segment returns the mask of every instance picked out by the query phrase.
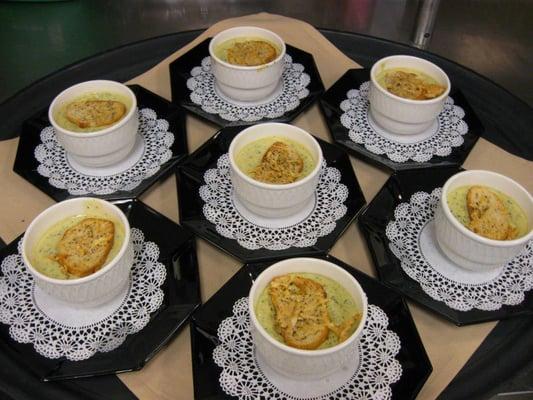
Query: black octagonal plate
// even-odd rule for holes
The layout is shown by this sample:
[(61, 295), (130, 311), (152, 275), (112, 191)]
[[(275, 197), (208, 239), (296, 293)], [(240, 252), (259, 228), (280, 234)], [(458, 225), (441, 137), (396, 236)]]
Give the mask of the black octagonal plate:
[(222, 118), (217, 114), (210, 113), (203, 110), (201, 106), (193, 102), (190, 98), (191, 91), (187, 86), (187, 81), (191, 76), (191, 70), (195, 67), (200, 66), (203, 59), (209, 55), (208, 47), (211, 39), (208, 38), (169, 65), (171, 83), (172, 97), (172, 101), (179, 104), (186, 109), (195, 114), (221, 127), (255, 125), (253, 124), (264, 122), (289, 122), (309, 107), (324, 91), (324, 87), (319, 73), (312, 55), (304, 51), (286, 44), (286, 53), (291, 56), (294, 63), (298, 63), (304, 66), (304, 72), (308, 74), (310, 78), (310, 82), (307, 88), (309, 92), (308, 96), (300, 100), (299, 104), (295, 109), (288, 111), (280, 117), (276, 118), (265, 118), (252, 122), (240, 120), (234, 121), (230, 121)]
[[(0, 324), (0, 340), (7, 346), (40, 378), (47, 381), (85, 377), (137, 370), (141, 369), (186, 323), (192, 313), (200, 303), (200, 287), (194, 237), (190, 231), (176, 224), (139, 201), (131, 200), (114, 203), (124, 211), (132, 227), (140, 228), (143, 232), (146, 240), (155, 242), (159, 246), (160, 254), (159, 259), (167, 268), (166, 280), (162, 287), (164, 294), (163, 304), (151, 317), (147, 325), (138, 333), (128, 336), (122, 345), (110, 352), (99, 352), (89, 359), (81, 361), (70, 361), (64, 358), (54, 359), (45, 358), (34, 351), (33, 344), (22, 344), (15, 341), (9, 335), (7, 325)], [(17, 251), (18, 238), (0, 251), (0, 260)]]
[(430, 192), (437, 187), (442, 186), (449, 177), (461, 170), (456, 167), (436, 168), (430, 170), (421, 170), (401, 171), (393, 174), (359, 217), (359, 225), (364, 235), (373, 258), (374, 265), (382, 282), (400, 293), (417, 302), (459, 326), (523, 315), (533, 315), (533, 291), (526, 292), (524, 301), (520, 304), (515, 306), (504, 306), (494, 311), (486, 311), (475, 309), (468, 311), (460, 311), (450, 308), (443, 302), (435, 300), (423, 291), (419, 283), (410, 278), (402, 269), (399, 261), (389, 249), (389, 241), (385, 232), (388, 222), (394, 218), (394, 210), (399, 203), (409, 201), (412, 194), (418, 191)]
[[(89, 194), (89, 196), (102, 198), (108, 200), (116, 200), (137, 198), (156, 182), (166, 177), (181, 159), (188, 154), (187, 141), (185, 126), (185, 111), (165, 99), (138, 85), (129, 86), (136, 95), (139, 109), (150, 108), (156, 112), (158, 118), (162, 118), (168, 121), (169, 125), (168, 131), (174, 133), (174, 141), (170, 149), (173, 155), (155, 174), (145, 179), (135, 188), (129, 191), (119, 191), (106, 195)], [(13, 170), (22, 177), (57, 201), (61, 201), (72, 196), (67, 190), (54, 187), (49, 183), (49, 179), (39, 174), (37, 170), (39, 163), (34, 155), (35, 148), (41, 143), (40, 136), (41, 130), (50, 125), (48, 118), (48, 108), (26, 121), (23, 126)]]
[(435, 155), (428, 162), (418, 162), (411, 160), (404, 162), (395, 162), (388, 158), (386, 154), (376, 154), (366, 149), (364, 145), (356, 143), (349, 138), (349, 130), (342, 125), (340, 118), (343, 112), (340, 108), (341, 102), (347, 98), (347, 92), (352, 89), (358, 89), (361, 84), (369, 80), (369, 69), (351, 69), (344, 74), (334, 85), (323, 94), (320, 103), (333, 139), (340, 145), (344, 147), (355, 156), (380, 167), (394, 171), (442, 166), (461, 166), (483, 131), (483, 126), (461, 92), (452, 86), (450, 94), (455, 104), (461, 107), (465, 112), (464, 120), (469, 126), (468, 133), (463, 136), (465, 142), (459, 147), (453, 148), (450, 155), (443, 157)]
[[(217, 329), (221, 321), (232, 314), (232, 307), (236, 300), (247, 296), (255, 278), (266, 268), (271, 264), (258, 262), (257, 264), (247, 264), (236, 273), (225, 285), (194, 313), (191, 322), (191, 333), (194, 389), (195, 399), (226, 399), (230, 397), (225, 394), (218, 383), (221, 370), (214, 362), (212, 356), (214, 348), (218, 345)], [(402, 375), (400, 380), (391, 386), (394, 399), (414, 399), (431, 373), (432, 368), (408, 308), (403, 298), (376, 280), (331, 256), (327, 255), (318, 257), (334, 263), (351, 273), (358, 281), (367, 295), (369, 304), (377, 305), (386, 313), (389, 319), (389, 329), (393, 331), (399, 336), (401, 343), (401, 348), (396, 358), (402, 366)]]
[(207, 220), (203, 213), (203, 201), (199, 194), (199, 189), (204, 183), (204, 173), (210, 168), (215, 168), (219, 157), (227, 152), (231, 141), (244, 127), (228, 127), (219, 131), (208, 141), (185, 160), (180, 166), (176, 175), (178, 192), (180, 222), (198, 235), (223, 250), (244, 262), (264, 261), (292, 256), (301, 256), (327, 253), (344, 231), (358, 214), (366, 203), (365, 199), (351, 165), (348, 155), (341, 149), (324, 141), (317, 139), (322, 148), (323, 154), (328, 166), (337, 168), (342, 174), (341, 182), (348, 187), (349, 194), (345, 204), (348, 210), (343, 217), (337, 220), (335, 229), (329, 234), (319, 238), (313, 246), (301, 248), (293, 247), (283, 250), (270, 250), (263, 248), (255, 250), (250, 250), (243, 247), (236, 240), (223, 237), (217, 232), (214, 224)]

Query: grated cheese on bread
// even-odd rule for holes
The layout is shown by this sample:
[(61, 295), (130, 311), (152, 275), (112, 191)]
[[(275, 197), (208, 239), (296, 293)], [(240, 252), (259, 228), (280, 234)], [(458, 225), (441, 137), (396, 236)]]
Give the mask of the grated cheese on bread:
[(57, 253), (54, 259), (71, 275), (77, 277), (83, 277), (92, 274), (101, 268), (105, 262), (113, 245), (114, 239), (115, 227), (113, 222), (105, 219), (91, 218), (86, 218), (70, 228), (66, 230), (62, 238), (57, 245)]
[(81, 128), (94, 128), (109, 125), (121, 119), (126, 112), (126, 107), (122, 102), (107, 100), (91, 100), (87, 101), (76, 101), (69, 104), (66, 110), (66, 116), (69, 121)]
[(481, 186), (472, 186), (467, 193), (467, 207), (470, 218), (469, 229), (478, 234), (489, 239), (502, 240), (510, 240), (516, 238), (518, 230), (510, 224), (510, 214), (502, 200), (493, 192), (489, 189)]
[(287, 184), (296, 181), (300, 176), (303, 169), (304, 163), (302, 158), (295, 149), (285, 143), (277, 141), (272, 144), (263, 156), (260, 164), (251, 171), (251, 176), (256, 180), (267, 183), (282, 184)]

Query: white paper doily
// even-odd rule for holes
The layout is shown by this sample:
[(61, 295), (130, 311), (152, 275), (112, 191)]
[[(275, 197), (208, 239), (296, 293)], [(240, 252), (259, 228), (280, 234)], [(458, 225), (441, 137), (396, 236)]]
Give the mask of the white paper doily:
[(65, 357), (69, 360), (76, 361), (88, 359), (97, 352), (107, 352), (113, 350), (122, 344), (128, 335), (133, 334), (144, 328), (149, 321), (150, 315), (161, 306), (164, 295), (160, 287), (164, 283), (166, 276), (166, 267), (158, 261), (159, 255), (159, 247), (154, 242), (145, 242), (143, 232), (132, 227), (131, 233), (135, 255), (129, 284), (122, 295), (101, 306), (93, 308), (78, 308), (59, 302), (36, 287), (33, 278), (24, 265), (20, 251), (21, 240), (19, 244), (19, 254), (10, 255), (3, 260), (1, 266), (3, 276), (0, 277), (0, 322), (9, 325), (9, 334), (16, 341), (22, 343), (32, 343), (36, 352), (47, 358), (54, 359)]
[(443, 110), (439, 115), (436, 122), (427, 131), (417, 136), (420, 140), (410, 143), (403, 143), (397, 138), (392, 137), (390, 133), (386, 132), (374, 123), (369, 113), (369, 107), (368, 94), (371, 83), (367, 81), (360, 85), (359, 89), (348, 90), (347, 99), (341, 102), (340, 107), (343, 112), (340, 119), (343, 126), (349, 130), (349, 138), (357, 144), (363, 145), (366, 149), (375, 154), (384, 154), (394, 162), (405, 162), (411, 160), (418, 162), (426, 162), (435, 156), (447, 156), (451, 153), (453, 148), (461, 146), (464, 141), (463, 137), (468, 131), (468, 126), (463, 119), (465, 114), (463, 109), (455, 104), (451, 97), (447, 98)]
[(401, 378), (402, 368), (396, 357), (401, 347), (400, 339), (397, 334), (388, 329), (388, 318), (384, 311), (377, 306), (369, 305), (367, 319), (359, 344), (354, 347), (354, 356), (360, 356), (355, 369), (338, 373), (345, 376), (340, 380), (333, 375), (315, 382), (289, 380), (267, 370), (257, 358), (251, 337), (247, 298), (242, 298), (235, 303), (232, 316), (223, 320), (218, 329), (218, 338), (220, 343), (213, 352), (213, 360), (222, 369), (219, 379), (220, 384), (225, 393), (243, 400), (254, 399), (284, 399), (299, 400), (310, 399), (314, 400), (337, 399), (366, 399), (387, 400), (393, 398), (390, 386)]
[(211, 69), (211, 57), (205, 57), (202, 61), (200, 66), (194, 67), (191, 71), (191, 77), (187, 82), (187, 86), (190, 91), (190, 100), (199, 105), (205, 112), (218, 115), (226, 121), (241, 121), (252, 122), (267, 118), (271, 119), (281, 117), (287, 112), (295, 109), (300, 104), (300, 100), (308, 96), (309, 92), (307, 88), (310, 82), (310, 76), (304, 72), (304, 65), (297, 63), (293, 63), (291, 56), (286, 55), (284, 59), (284, 69), (282, 77), (281, 87), (277, 94), (267, 101), (260, 104), (250, 104), (236, 103), (222, 97), (215, 85), (215, 79)]
[(66, 189), (72, 195), (84, 195), (88, 194), (105, 195), (120, 191), (129, 191), (134, 189), (144, 180), (158, 172), (162, 165), (172, 157), (171, 147), (174, 141), (174, 133), (168, 132), (169, 124), (165, 119), (158, 119), (156, 112), (148, 108), (139, 110), (139, 134), (134, 148), (126, 160), (114, 166), (99, 168), (85, 168), (77, 164), (71, 159), (57, 140), (54, 129), (50, 126), (43, 129), (40, 134), (41, 142), (35, 149), (35, 158), (39, 161), (38, 173), (48, 179), (50, 185), (60, 189)]
[(486, 272), (466, 271), (455, 264), (443, 254), (436, 241), (433, 218), (435, 210), (439, 202), (442, 188), (436, 188), (431, 193), (419, 192), (412, 195), (409, 203), (400, 203), (394, 211), (395, 219), (387, 224), (386, 235), (390, 241), (389, 248), (400, 261), (402, 269), (421, 286), (424, 292), (434, 299), (443, 302), (452, 309), (463, 311), (477, 309), (489, 311), (498, 309), (505, 305), (517, 305), (523, 301), (525, 292), (533, 289), (533, 241), (529, 242), (520, 254), (501, 268)]
[(263, 248), (271, 250), (281, 250), (293, 247), (306, 247), (314, 245), (318, 238), (329, 234), (336, 228), (336, 221), (346, 214), (347, 208), (344, 204), (349, 194), (348, 188), (340, 182), (341, 174), (339, 170), (333, 167), (326, 167), (325, 162), (320, 173), (319, 183), (315, 195), (314, 202), (290, 219), (263, 219), (252, 214), (239, 204), (238, 200), (234, 197), (229, 170), (229, 158), (227, 152), (218, 159), (217, 168), (207, 170), (204, 175), (204, 180), (206, 184), (200, 187), (199, 193), (204, 202), (203, 213), (206, 218), (215, 225), (218, 233), (224, 237), (237, 240), (242, 247), (252, 250)]

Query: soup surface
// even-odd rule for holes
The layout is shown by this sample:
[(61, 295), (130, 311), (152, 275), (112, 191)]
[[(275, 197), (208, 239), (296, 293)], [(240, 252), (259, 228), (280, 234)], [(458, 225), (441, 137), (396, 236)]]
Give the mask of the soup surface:
[(384, 69), (377, 74), (376, 79), (379, 85), (391, 93), (404, 98), (414, 100), (427, 100), (435, 98), (441, 95), (447, 89), (441, 85), (432, 77), (418, 70), (409, 68), (391, 68), (389, 69)]
[(273, 43), (263, 38), (245, 37), (228, 39), (215, 47), (214, 52), (217, 57), (223, 61), (227, 62), (234, 65), (247, 66), (257, 66), (268, 63), (276, 59), (280, 53), (280, 49)]
[(447, 195), (447, 200), (448, 206), (453, 215), (466, 227), (481, 235), (492, 239), (505, 240), (514, 239), (523, 236), (529, 232), (528, 222), (526, 214), (520, 206), (514, 199), (498, 190), (485, 186), (462, 186), (450, 191)]
[[(311, 173), (315, 167), (317, 162), (312, 155), (306, 146), (298, 142), (279, 136), (268, 136), (249, 143), (237, 152), (235, 156), (235, 160), (237, 167), (247, 175), (256, 180), (267, 183), (281, 184), (290, 183), (302, 179)], [(281, 142), (284, 146), (279, 145)]]
[(70, 131), (83, 133), (99, 131), (108, 128), (123, 119), (128, 113), (132, 105), (131, 98), (117, 93), (101, 91), (103, 92), (88, 92), (59, 107), (54, 114), (54, 119), (59, 126)]
[[(114, 216), (103, 211), (100, 205), (95, 202), (88, 201), (86, 207), (86, 211), (81, 214), (68, 217), (50, 226), (38, 240), (30, 255), (31, 262), (35, 269), (49, 277), (57, 279), (75, 279), (88, 274), (71, 273), (59, 258), (59, 251), (61, 240), (64, 245), (65, 234), (68, 230), (85, 221), (96, 219), (102, 224), (102, 221), (111, 222), (114, 228), (112, 239), (109, 243), (110, 249), (102, 265), (96, 268), (96, 271), (107, 264), (117, 255), (121, 248), (124, 241), (125, 233), (124, 227), (120, 220)], [(87, 229), (81, 234), (92, 235), (96, 232)], [(102, 244), (97, 242), (98, 238), (95, 237), (95, 242), (94, 250)], [(91, 253), (91, 249), (81, 249), (81, 253)], [(74, 245), (80, 247), (75, 238), (72, 239)]]
[[(316, 348), (321, 349), (328, 348), (337, 345), (351, 335), (356, 329), (360, 322), (361, 314), (354, 300), (345, 288), (334, 280), (319, 274), (307, 273), (296, 273), (284, 275), (290, 277), (299, 277), (308, 279), (320, 285), (324, 290), (327, 297), (327, 318), (332, 324), (328, 330), (325, 340)], [(275, 280), (275, 278), (261, 293), (255, 305), (255, 313), (260, 324), (273, 338), (282, 343), (286, 343), (282, 334), (282, 330), (276, 318), (277, 312), (269, 289)], [(284, 301), (290, 302), (295, 299), (284, 298)], [(340, 329), (344, 329), (343, 333), (339, 335)], [(296, 302), (295, 310), (300, 305)], [(343, 336), (342, 340), (338, 340), (341, 335)], [(337, 331), (335, 327), (341, 328)]]

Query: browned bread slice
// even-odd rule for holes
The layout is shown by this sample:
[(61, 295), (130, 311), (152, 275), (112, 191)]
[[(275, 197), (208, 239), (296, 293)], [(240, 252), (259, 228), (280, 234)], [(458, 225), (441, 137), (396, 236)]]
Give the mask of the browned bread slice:
[(113, 245), (114, 239), (115, 227), (113, 222), (105, 219), (87, 218), (66, 230), (62, 238), (57, 245), (57, 250), (56, 261), (64, 267), (70, 275), (77, 277), (83, 277), (95, 272), (101, 268), (105, 262)]
[(469, 229), (478, 234), (489, 239), (502, 240), (507, 240), (514, 239), (518, 233), (516, 228), (511, 225), (509, 212), (500, 198), (488, 188), (480, 186), (472, 186), (467, 193), (467, 207), (470, 218)]
[(92, 100), (88, 101), (76, 101), (69, 104), (66, 110), (66, 116), (69, 121), (81, 128), (95, 128), (112, 124), (122, 118), (126, 112), (126, 107), (122, 102), (107, 100)]
[(304, 164), (302, 159), (295, 149), (285, 143), (279, 141), (272, 144), (263, 156), (260, 164), (255, 168), (251, 172), (252, 177), (257, 180), (265, 183), (284, 184), (292, 183), (300, 177)]
[(237, 42), (232, 47), (227, 50), (227, 59), (230, 64), (245, 66), (257, 66), (271, 62), (277, 57), (277, 51), (271, 44), (265, 41), (255, 40), (250, 40), (252, 41)]
[(425, 100), (434, 98), (440, 96), (445, 91), (445, 87), (437, 84), (431, 84), (426, 82), (421, 79), (414, 73), (402, 71), (389, 72), (385, 77), (385, 84), (388, 91), (398, 96), (405, 98), (417, 100)]
[(284, 275), (273, 279), (269, 285), (269, 294), (275, 310), (275, 328), (282, 337), (287, 345), (300, 349), (312, 350), (317, 348), (328, 338), (330, 322), (327, 307), (327, 295), (322, 285), (310, 279), (292, 275)]

